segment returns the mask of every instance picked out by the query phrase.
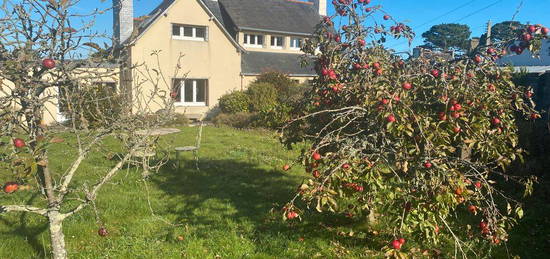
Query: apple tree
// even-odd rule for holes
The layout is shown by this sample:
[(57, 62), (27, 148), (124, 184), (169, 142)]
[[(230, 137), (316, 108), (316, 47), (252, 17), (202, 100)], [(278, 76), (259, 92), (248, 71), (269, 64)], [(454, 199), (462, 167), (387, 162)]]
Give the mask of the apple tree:
[[(127, 64), (124, 51), (120, 51), (116, 48), (101, 48), (98, 43), (111, 39), (104, 35), (92, 32), (94, 17), (106, 10), (93, 10), (88, 13), (75, 13), (77, 0), (21, 0), (16, 1), (6, 0), (0, 8), (0, 129), (0, 179), (7, 180), (0, 197), (0, 218), (6, 213), (33, 213), (45, 217), (48, 223), (53, 258), (67, 258), (62, 223), (94, 202), (104, 186), (129, 162), (145, 162), (134, 158), (146, 148), (155, 148), (155, 138), (150, 136), (151, 130), (171, 118), (173, 101), (170, 97), (171, 87), (160, 70), (149, 67)], [(93, 176), (85, 176), (88, 181), (74, 181), (84, 173), (82, 166), (93, 152), (113, 153), (112, 166), (108, 170), (94, 172)], [(50, 155), (51, 146), (64, 141), (68, 146), (63, 159), (53, 159)], [(45, 116), (56, 117), (57, 105), (65, 120), (54, 127), (44, 124)], [(117, 82), (121, 71), (131, 76), (135, 84), (131, 87), (119, 87)], [(43, 199), (26, 201), (17, 197), (23, 188)], [(110, 80), (115, 83), (111, 91), (99, 90)], [(100, 225), (98, 234), (104, 236), (109, 232)], [(146, 83), (154, 87), (150, 88), (140, 87)], [(94, 124), (89, 122), (92, 113)], [(100, 52), (105, 55), (91, 54)]]
[[(389, 37), (413, 39), (414, 34), (409, 27), (392, 19), (380, 6), (369, 5), (370, 1), (333, 1), (337, 14), (331, 17), (325, 17), (303, 48), (306, 53), (316, 57), (315, 65), (318, 76), (314, 81), (312, 90), (304, 96), (304, 101), (294, 108), (294, 116), (281, 131), (281, 142), (291, 148), (294, 143), (303, 142), (311, 144), (298, 159), (312, 176), (299, 186), (297, 194), (283, 209), (285, 220), (298, 220), (304, 213), (304, 206), (320, 212), (329, 212), (371, 222), (383, 227), (375, 230), (389, 240), (383, 250), (387, 256), (401, 257), (414, 249), (405, 244), (406, 239), (417, 240), (427, 249), (432, 244), (450, 241), (462, 255), (480, 255), (471, 245), (476, 242), (487, 242), (495, 245), (508, 240), (508, 231), (523, 214), (521, 201), (512, 193), (508, 193), (499, 187), (506, 180), (524, 187), (525, 195), (531, 192), (534, 178), (517, 175), (506, 170), (513, 161), (522, 159), (524, 152), (518, 144), (516, 120), (533, 120), (539, 118), (531, 100), (532, 90), (512, 84), (510, 69), (495, 66), (494, 60), (500, 57), (511, 43), (480, 48), (477, 53), (446, 62), (436, 62), (424, 59), (403, 60), (381, 45)], [(525, 28), (518, 37), (522, 47), (535, 49), (534, 39), (546, 37), (547, 29), (538, 26)], [(383, 16), (384, 22), (375, 22), (377, 16)]]

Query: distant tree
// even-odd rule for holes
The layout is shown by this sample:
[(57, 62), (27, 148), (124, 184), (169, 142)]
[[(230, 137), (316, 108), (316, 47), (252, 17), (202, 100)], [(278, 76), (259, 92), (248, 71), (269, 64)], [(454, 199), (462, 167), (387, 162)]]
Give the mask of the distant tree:
[(468, 46), (468, 40), (471, 34), (470, 28), (466, 25), (459, 24), (453, 23), (448, 24), (442, 24), (433, 26), (427, 31), (422, 34), (422, 38), (423, 37), (426, 44), (432, 48), (437, 48), (445, 50), (451, 49), (458, 50), (466, 50)]
[[(518, 32), (527, 26), (516, 21), (503, 21), (505, 22), (498, 23), (493, 26), (491, 32), (491, 41), (495, 42), (499, 42), (508, 41), (517, 38)], [(487, 38), (486, 32), (481, 37), (480, 43), (485, 45)]]

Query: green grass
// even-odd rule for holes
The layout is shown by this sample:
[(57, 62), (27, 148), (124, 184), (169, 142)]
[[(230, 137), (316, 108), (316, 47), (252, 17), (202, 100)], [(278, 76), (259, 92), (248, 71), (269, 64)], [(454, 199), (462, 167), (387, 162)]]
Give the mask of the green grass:
[[(68, 219), (64, 226), (69, 253), (72, 258), (214, 258), (331, 258), (339, 257), (354, 258), (376, 258), (382, 246), (387, 245), (387, 238), (362, 235), (347, 237), (328, 231), (333, 226), (342, 226), (336, 230), (349, 230), (351, 223), (344, 218), (308, 213), (302, 222), (283, 222), (279, 207), (289, 200), (299, 183), (308, 177), (298, 165), (285, 173), (279, 168), (296, 157), (299, 151), (288, 151), (282, 148), (273, 133), (265, 131), (243, 131), (227, 128), (205, 127), (200, 155), (200, 171), (195, 171), (191, 153), (183, 157), (184, 167), (178, 170), (173, 159), (156, 175), (146, 182), (142, 181), (140, 171), (135, 168), (125, 169), (110, 183), (104, 187), (96, 203), (99, 221), (91, 207)], [(44, 218), (30, 214), (19, 213), (0, 216), (0, 258), (42, 258), (49, 254), (49, 235)], [(549, 224), (536, 218), (548, 211), (548, 207), (540, 206), (532, 215), (527, 208), (525, 219), (511, 238), (509, 249), (512, 254), (539, 256), (549, 251), (539, 246), (535, 252), (525, 252), (535, 245), (527, 243), (531, 224)], [(83, 166), (81, 174), (75, 180), (76, 184), (87, 183), (91, 185), (101, 172), (106, 170), (117, 161), (107, 160), (105, 151), (96, 151)], [(55, 170), (59, 172), (67, 167), (73, 152), (68, 143), (57, 144), (50, 152)], [(182, 133), (166, 136), (162, 141), (167, 147), (193, 144), (197, 128), (185, 128)], [(30, 201), (41, 204), (40, 199), (24, 192), (11, 195), (0, 194), (0, 204), (9, 204)], [(110, 233), (105, 239), (97, 235), (99, 224), (104, 224)], [(542, 234), (548, 234), (548, 230), (541, 230)], [(154, 213), (150, 210), (148, 200)]]

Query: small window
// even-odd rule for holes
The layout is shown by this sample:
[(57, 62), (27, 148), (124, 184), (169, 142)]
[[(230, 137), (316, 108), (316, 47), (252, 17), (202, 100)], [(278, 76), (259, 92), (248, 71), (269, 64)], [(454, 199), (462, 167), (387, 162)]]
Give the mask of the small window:
[(187, 40), (204, 41), (206, 40), (207, 28), (202, 26), (180, 25), (176, 24), (172, 25), (172, 39)]
[(300, 49), (302, 46), (302, 39), (297, 37), (292, 37), (290, 43), (290, 48), (295, 49)]
[(277, 36), (271, 36), (271, 48), (282, 49), (283, 45), (283, 37)]
[(175, 36), (181, 36), (180, 31), (180, 26), (176, 25), (173, 25), (172, 28), (172, 35)]
[(245, 46), (250, 47), (262, 48), (263, 46), (263, 35), (248, 34), (244, 34), (244, 37), (243, 42)]
[(182, 106), (206, 106), (207, 92), (207, 79), (174, 79), (174, 86), (176, 90), (175, 104)]

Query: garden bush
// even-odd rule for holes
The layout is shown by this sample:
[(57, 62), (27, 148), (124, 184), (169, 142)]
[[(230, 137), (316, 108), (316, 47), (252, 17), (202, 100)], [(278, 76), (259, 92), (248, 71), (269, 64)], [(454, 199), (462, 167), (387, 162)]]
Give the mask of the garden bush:
[(220, 113), (213, 118), (212, 121), (216, 126), (224, 125), (236, 128), (249, 128), (251, 125), (254, 119), (255, 114), (247, 112), (239, 112), (237, 113), (230, 113), (232, 114), (224, 113)]
[(261, 111), (268, 110), (276, 106), (278, 102), (278, 97), (279, 97), (277, 89), (270, 83), (255, 83), (250, 84), (246, 92), (248, 94), (250, 101), (250, 112), (257, 112)]
[(299, 84), (295, 82), (287, 75), (279, 72), (271, 71), (273, 72), (267, 72), (263, 73), (257, 77), (254, 83), (268, 83), (272, 85), (276, 88), (280, 98), (283, 102), (285, 98), (292, 94), (293, 88)]
[(219, 100), (219, 104), (220, 108), (223, 113), (233, 113), (248, 112), (250, 105), (250, 98), (245, 92), (241, 91), (235, 91), (228, 94), (223, 95)]

